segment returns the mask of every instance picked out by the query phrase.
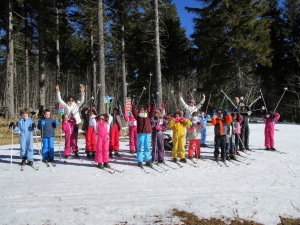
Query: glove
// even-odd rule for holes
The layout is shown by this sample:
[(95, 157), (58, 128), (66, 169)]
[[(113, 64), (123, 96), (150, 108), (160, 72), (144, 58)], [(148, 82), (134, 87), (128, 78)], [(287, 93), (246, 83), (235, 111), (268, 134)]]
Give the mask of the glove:
[(216, 110), (213, 110), (212, 112), (212, 116), (214, 116), (216, 114)]
[(186, 119), (183, 117), (181, 117), (180, 120), (180, 122), (185, 122)]
[(9, 129), (13, 128), (13, 130), (16, 126), (14, 122), (11, 122), (9, 125)]
[(228, 113), (228, 111), (226, 110), (223, 111), (224, 116), (226, 116)]
[(45, 120), (41, 120), (40, 125), (43, 126), (47, 123), (46, 122)]
[(36, 123), (34, 121), (32, 124), (32, 128), (36, 128)]
[(175, 123), (178, 122), (180, 122), (180, 118), (175, 118), (173, 119)]
[(199, 121), (198, 120), (196, 124), (200, 125), (202, 123)]
[(191, 132), (193, 132), (195, 128), (195, 126), (191, 126), (189, 130)]
[(54, 122), (56, 126), (60, 123), (58, 122), (60, 121), (56, 120)]
[(165, 106), (163, 102), (161, 104), (162, 109), (165, 109)]
[(157, 131), (161, 131), (162, 129), (163, 128), (159, 125), (156, 125), (155, 128)]

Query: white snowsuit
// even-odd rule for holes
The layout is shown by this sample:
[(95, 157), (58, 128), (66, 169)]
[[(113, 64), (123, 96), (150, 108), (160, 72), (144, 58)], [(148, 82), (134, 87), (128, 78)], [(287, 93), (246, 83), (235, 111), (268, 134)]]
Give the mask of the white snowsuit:
[(181, 103), (185, 109), (185, 117), (189, 119), (193, 118), (192, 117), (192, 113), (195, 112), (197, 112), (201, 107), (205, 101), (205, 98), (202, 99), (199, 104), (195, 106), (196, 105), (191, 106), (186, 104), (182, 97), (179, 98), (179, 99)]

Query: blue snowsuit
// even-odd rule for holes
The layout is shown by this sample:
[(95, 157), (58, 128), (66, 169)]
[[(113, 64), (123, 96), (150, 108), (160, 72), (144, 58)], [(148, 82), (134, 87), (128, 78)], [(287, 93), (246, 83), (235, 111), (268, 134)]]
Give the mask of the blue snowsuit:
[(198, 118), (202, 124), (203, 126), (203, 130), (201, 130), (201, 138), (200, 145), (206, 144), (206, 128), (207, 120), (210, 119), (210, 115), (206, 115), (206, 117), (202, 116), (198, 116)]
[(51, 118), (44, 118), (40, 120), (38, 124), (38, 129), (41, 130), (42, 144), (43, 144), (42, 151), (42, 155), (43, 161), (47, 160), (48, 161), (53, 161), (54, 159), (54, 136), (55, 136), (54, 132), (54, 128), (56, 128), (58, 124), (58, 121)]
[(20, 130), (19, 140), (21, 149), (20, 150), (20, 155), (22, 159), (27, 159), (28, 163), (29, 162), (33, 161), (33, 132), (32, 132), (34, 129), (31, 124), (35, 122), (30, 118), (20, 118), (16, 125), (15, 129), (14, 127), (14, 132), (19, 132)]

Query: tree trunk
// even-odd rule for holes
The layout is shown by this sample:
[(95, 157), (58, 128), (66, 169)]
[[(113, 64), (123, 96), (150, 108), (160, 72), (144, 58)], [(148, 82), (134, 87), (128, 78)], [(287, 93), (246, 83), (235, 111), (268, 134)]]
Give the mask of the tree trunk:
[(105, 64), (104, 45), (104, 33), (103, 14), (103, 4), (102, 0), (98, 0), (98, 46), (98, 51), (99, 57), (98, 55), (99, 65), (99, 80), (101, 85), (100, 92), (98, 100), (99, 106), (98, 104), (98, 109), (99, 113), (105, 113)]
[(160, 108), (162, 100), (162, 90), (161, 71), (160, 50), (160, 39), (159, 34), (160, 36), (159, 29), (159, 24), (158, 5), (158, 0), (154, 0), (154, 10), (155, 28), (155, 69), (156, 81), (157, 101), (156, 99), (157, 107)]
[(28, 24), (28, 19), (27, 21), (28, 15), (27, 9), (27, 5), (24, 1), (25, 9), (25, 17), (24, 21), (25, 27), (25, 107), (28, 108), (29, 108), (30, 103), (29, 100), (29, 62), (28, 49), (29, 47), (27, 34)]
[(124, 28), (124, 24), (123, 22), (121, 29), (122, 35), (121, 39), (122, 47), (122, 76), (123, 80), (122, 84), (123, 88), (123, 108), (127, 107), (126, 106), (127, 89), (126, 74), (126, 68), (125, 51), (125, 43)]
[(40, 100), (39, 102), (40, 106), (45, 106), (45, 76), (44, 72), (45, 68), (44, 59), (44, 14), (42, 10), (40, 11), (39, 20), (39, 81), (40, 93), (40, 97), (39, 95)]
[[(90, 49), (91, 53), (92, 67), (92, 71), (91, 86), (93, 95), (96, 99), (98, 93), (97, 92), (97, 80), (96, 75), (97, 71), (95, 57), (94, 49), (94, 45), (93, 28), (92, 22), (91, 20), (90, 29)], [(92, 18), (91, 19), (92, 21)]]
[(59, 10), (57, 6), (56, 7), (56, 84), (60, 84), (60, 45), (59, 36), (60, 38), (59, 31)]
[(14, 116), (14, 94), (13, 90), (14, 84), (14, 75), (13, 73), (14, 59), (13, 38), (12, 33), (13, 29), (12, 18), (12, 5), (11, 0), (6, 0), (6, 16), (7, 20), (6, 29), (7, 47), (7, 51), (6, 72), (6, 84), (5, 88), (6, 96), (5, 101), (6, 105), (8, 112), (7, 110), (6, 118), (13, 118)]

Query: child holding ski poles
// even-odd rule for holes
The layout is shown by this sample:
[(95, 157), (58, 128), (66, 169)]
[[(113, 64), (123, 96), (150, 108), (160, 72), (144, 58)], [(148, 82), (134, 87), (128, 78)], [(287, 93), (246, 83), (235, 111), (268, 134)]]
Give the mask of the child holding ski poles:
[(41, 130), (42, 144), (43, 145), (42, 150), (42, 161), (46, 163), (46, 164), (49, 162), (53, 163), (54, 159), (54, 139), (55, 135), (54, 130), (57, 126), (59, 122), (50, 117), (51, 115), (50, 111), (49, 109), (45, 109), (43, 113), (43, 118), (39, 121), (38, 125), (38, 129)]
[(14, 133), (15, 132), (20, 132), (19, 138), (20, 148), (20, 156), (22, 160), (21, 162), (21, 166), (25, 165), (27, 159), (27, 164), (31, 166), (33, 166), (33, 132), (36, 128), (36, 124), (35, 123), (29, 116), (29, 110), (27, 109), (22, 109), (20, 112), (21, 117), (17, 123), (12, 122), (9, 124), (9, 128), (13, 128)]
[(197, 116), (197, 112), (193, 112), (192, 115), (191, 122), (191, 126), (187, 131), (187, 133), (189, 137), (190, 143), (189, 142), (188, 157), (190, 159), (192, 159), (194, 154), (194, 146), (195, 148), (196, 156), (197, 160), (201, 158), (200, 153), (200, 148), (201, 132), (203, 130), (203, 126)]
[(97, 141), (96, 151), (95, 162), (97, 163), (97, 167), (101, 169), (105, 168), (103, 167), (110, 168), (109, 161), (109, 134), (110, 126), (112, 122), (113, 118), (110, 114), (99, 114), (93, 121), (94, 129), (98, 136)]
[(151, 128), (150, 119), (154, 117), (156, 108), (154, 102), (152, 102), (152, 104), (149, 114), (146, 107), (140, 107), (138, 111), (137, 111), (136, 107), (136, 103), (134, 102), (132, 106), (132, 113), (134, 117), (137, 121), (138, 144), (137, 154), (137, 158), (138, 166), (140, 167), (144, 166), (142, 165), (143, 159), (143, 152), (145, 157), (146, 162), (146, 166), (152, 167), (151, 157), (150, 152), (150, 140)]
[(73, 132), (74, 126), (76, 126), (76, 121), (74, 117), (71, 117), (69, 118), (68, 114), (64, 114), (63, 116), (62, 114), (62, 129), (65, 133), (65, 141), (64, 154), (64, 158), (68, 158), (71, 153), (71, 147), (76, 144), (76, 138)]
[(275, 144), (274, 139), (274, 128), (276, 123), (279, 119), (280, 118), (280, 114), (275, 112), (266, 112), (266, 114), (261, 116), (265, 124), (265, 132), (264, 130), (265, 138), (265, 150), (267, 150), (276, 151), (276, 149), (274, 147)]
[(136, 150), (137, 152), (137, 121), (134, 117), (131, 111), (130, 113), (129, 111), (128, 116), (126, 113), (125, 108), (123, 113), (125, 121), (126, 121), (129, 128), (129, 145), (130, 153), (133, 154)]
[(92, 108), (89, 112), (87, 128), (85, 133), (86, 145), (86, 150), (87, 158), (93, 158), (95, 157), (96, 149), (96, 132), (94, 131), (93, 122), (97, 114), (95, 108)]
[(219, 149), (221, 146), (221, 158), (224, 163), (226, 159), (226, 154), (225, 150), (226, 146), (227, 130), (227, 124), (229, 124), (230, 123), (232, 119), (230, 114), (229, 114), (227, 110), (224, 110), (224, 117), (223, 114), (220, 110), (216, 113), (214, 112), (213, 114), (212, 121), (211, 121), (213, 126), (214, 124), (215, 143), (215, 147), (214, 156), (216, 161), (218, 161), (219, 153)]
[(176, 164), (178, 155), (178, 151), (179, 149), (180, 158), (180, 162), (186, 163), (184, 144), (185, 144), (185, 131), (190, 125), (190, 120), (187, 119), (183, 117), (181, 117), (180, 112), (176, 112), (174, 113), (174, 117), (169, 123), (169, 127), (173, 132), (173, 145), (172, 154), (173, 160)]
[(156, 161), (157, 158), (159, 164), (164, 162), (164, 154), (165, 156), (164, 147), (164, 131), (166, 131), (168, 127), (168, 125), (166, 121), (163, 117), (161, 110), (158, 109), (153, 119), (151, 119), (152, 132), (151, 136), (152, 140), (152, 162)]

